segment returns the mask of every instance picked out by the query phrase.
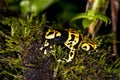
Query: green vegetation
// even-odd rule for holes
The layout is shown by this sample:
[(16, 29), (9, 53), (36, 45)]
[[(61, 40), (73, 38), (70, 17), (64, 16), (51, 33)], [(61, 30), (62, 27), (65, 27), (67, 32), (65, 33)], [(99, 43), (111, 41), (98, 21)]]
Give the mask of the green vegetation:
[(120, 64), (119, 62), (114, 62), (113, 63), (112, 58), (113, 57), (109, 56), (109, 52), (101, 49), (99, 51), (99, 48), (97, 52), (89, 52), (89, 54), (85, 52), (79, 51), (74, 60), (72, 60), (74, 61), (68, 64), (57, 63), (55, 70), (56, 74), (57, 72), (56, 76), (58, 80), (60, 79), (63, 80), (74, 80), (72, 79), (80, 80), (78, 79), (83, 80), (81, 79), (90, 80), (94, 80), (92, 79), (99, 80), (113, 80), (111, 79), (119, 80), (119, 76), (120, 72), (119, 67), (120, 67), (119, 63)]
[[(79, 21), (76, 23), (73, 21), (70, 28), (79, 29), (76, 31), (80, 31), (86, 34), (88, 34), (88, 41), (90, 38), (89, 34), (86, 31), (91, 22), (86, 23), (86, 20), (84, 23), (84, 20), (89, 19), (87, 20), (95, 21), (99, 19), (105, 22), (107, 26), (109, 19), (106, 15), (95, 13), (95, 14), (90, 11), (82, 13), (78, 16), (74, 13), (78, 12), (73, 12), (76, 6), (70, 3), (58, 0), (38, 0), (40, 2), (44, 2), (40, 4), (36, 3), (37, 0), (34, 1), (28, 0), (27, 2), (18, 0), (15, 2), (11, 0), (8, 0), (4, 2), (10, 6), (9, 8), (4, 5), (4, 9), (8, 10), (2, 13), (0, 13), (0, 62), (0, 79), (3, 80), (120, 80), (120, 61), (118, 57), (116, 60), (116, 56), (112, 53), (111, 45), (109, 45), (109, 42), (112, 42), (111, 37), (112, 36), (103, 37), (106, 35), (100, 36), (102, 35), (97, 35), (96, 37), (92, 37), (92, 38), (97, 44), (97, 50), (95, 51), (90, 50), (88, 52), (80, 50), (76, 51), (75, 57), (72, 62), (68, 63), (64, 63), (58, 62), (56, 61), (64, 57), (68, 58), (68, 51), (69, 51), (66, 47), (58, 46), (54, 44), (53, 45), (54, 50), (47, 50), (48, 54), (42, 54), (44, 53), (40, 51), (40, 48), (43, 44), (43, 40), (42, 36), (44, 32), (44, 26), (48, 26), (59, 29), (64, 29), (63, 24), (67, 22), (68, 21), (75, 20), (83, 18), (83, 21)], [(47, 10), (52, 4), (60, 4), (58, 5), (63, 7), (64, 6), (68, 7), (70, 7), (58, 13), (54, 11), (54, 13), (56, 13), (57, 18), (50, 21), (47, 20), (48, 17)], [(12, 14), (16, 13), (17, 15), (13, 17), (8, 13), (11, 16), (6, 16), (7, 11), (8, 11), (12, 13)], [(37, 8), (30, 10), (29, 7), (30, 5), (32, 7), (34, 4)], [(13, 8), (13, 4), (15, 7), (18, 3), (19, 4), (19, 8), (18, 6)], [(3, 6), (2, 8), (1, 6), (0, 11), (3, 11)], [(21, 10), (21, 13), (19, 13), (19, 10)], [(73, 16), (77, 16), (73, 18), (72, 19)], [(67, 5), (62, 5), (62, 4), (66, 4)], [(79, 26), (82, 25), (83, 27)]]
[(6, 18), (6, 19), (1, 21), (2, 23), (3, 24), (9, 26), (7, 27), (11, 27), (10, 33), (8, 33), (8, 35), (4, 33), (2, 32), (4, 31), (0, 31), (1, 39), (1, 40), (4, 40), (4, 42), (2, 41), (0, 43), (1, 44), (0, 47), (0, 55), (1, 53), (0, 58), (1, 58), (0, 61), (0, 65), (1, 65), (0, 69), (1, 73), (0, 74), (1, 74), (1, 78), (4, 77), (2, 78), (7, 78), (6, 76), (8, 76), (8, 79), (9, 80), (9, 75), (11, 80), (11, 76), (12, 78), (13, 79), (22, 79), (22, 75), (19, 75), (23, 73), (22, 71), (25, 69), (23, 60), (24, 56), (28, 55), (30, 53), (30, 49), (34, 46), (31, 46), (31, 43), (36, 40), (39, 39), (41, 39), (41, 36), (39, 36), (43, 33), (38, 29), (42, 29), (41, 26), (45, 24), (44, 22), (46, 21), (42, 20), (44, 21), (40, 23), (39, 24), (37, 19), (34, 23), (35, 26), (32, 25), (30, 21), (26, 22), (23, 20), (19, 18)]

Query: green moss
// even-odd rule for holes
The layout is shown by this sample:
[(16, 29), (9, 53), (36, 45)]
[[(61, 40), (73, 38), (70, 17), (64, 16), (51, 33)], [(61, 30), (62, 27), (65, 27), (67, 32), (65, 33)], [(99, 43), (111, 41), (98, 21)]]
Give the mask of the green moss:
[[(53, 62), (54, 66), (54, 72), (55, 70), (54, 74), (56, 75), (54, 75), (57, 79), (58, 80), (84, 80), (82, 79), (89, 80), (114, 80), (112, 79), (117, 80), (119, 80), (120, 78), (120, 64), (119, 60), (120, 59), (116, 60), (116, 57), (112, 55), (113, 53), (112, 54), (109, 48), (107, 48), (107, 50), (102, 46), (101, 48), (100, 45), (96, 51), (93, 51), (85, 52), (81, 50), (76, 52), (76, 55), (72, 62), (68, 63), (59, 63)], [(53, 52), (55, 51), (56, 53), (56, 54), (54, 53), (55, 59), (59, 59), (59, 58), (69, 54), (64, 54), (68, 52), (66, 52), (62, 50), (60, 50), (61, 48), (59, 50), (59, 46), (58, 48), (57, 46)], [(101, 41), (99, 38), (98, 43), (98, 44), (102, 43), (99, 41)]]
[(35, 47), (33, 51), (34, 53), (36, 46), (34, 45), (36, 42), (36, 40), (41, 41), (40, 38), (41, 40), (42, 30), (42, 26), (45, 24), (46, 20), (45, 22), (45, 17), (43, 16), (44, 17), (41, 21), (41, 23), (37, 23), (40, 22), (37, 20), (33, 22), (34, 21), (30, 21), (30, 19), (26, 21), (22, 19), (18, 18), (13, 18), (15, 17), (10, 18), (6, 18), (3, 20), (1, 20), (1, 25), (2, 23), (3, 27), (9, 27), (12, 29), (9, 32), (0, 31), (0, 39), (1, 37), (0, 44), (0, 79), (7, 80), (23, 80), (23, 74), (26, 67), (24, 66), (28, 65), (31, 66), (35, 65), (30, 62), (28, 62), (32, 60), (26, 56), (30, 56), (28, 57), (33, 56), (29, 54), (32, 53), (32, 48)]
[[(63, 57), (67, 58), (69, 50), (64, 47), (60, 46), (53, 45), (55, 49), (46, 51), (50, 53), (50, 54), (45, 55), (38, 49), (43, 45), (42, 40), (43, 28), (44, 24), (45, 26), (46, 20), (44, 16), (40, 21), (31, 19), (25, 20), (18, 18), (5, 18), (7, 19), (1, 21), (1, 23), (5, 26), (9, 27), (12, 29), (8, 32), (0, 31), (0, 39), (1, 37), (0, 46), (0, 78), (4, 80), (11, 80), (9, 79), (16, 80), (21, 80), (25, 79), (27, 80), (32, 79), (45, 80), (49, 79), (64, 80), (83, 80), (81, 79), (90, 80), (115, 80), (119, 80), (120, 78), (120, 65), (119, 58), (117, 61), (113, 59), (115, 57), (111, 55), (114, 54), (110, 51), (112, 50), (104, 43), (103, 45), (102, 39), (98, 39), (100, 38), (98, 37), (93, 40), (97, 43), (98, 47), (96, 51), (91, 51), (93, 50), (86, 52), (81, 50), (77, 51), (76, 52), (74, 59), (69, 63), (61, 63), (56, 61), (63, 58)], [(54, 23), (53, 26), (55, 25)]]

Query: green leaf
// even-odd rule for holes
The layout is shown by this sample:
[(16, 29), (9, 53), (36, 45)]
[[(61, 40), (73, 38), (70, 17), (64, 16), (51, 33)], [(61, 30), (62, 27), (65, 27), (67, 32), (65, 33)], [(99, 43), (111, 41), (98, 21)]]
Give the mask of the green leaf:
[(82, 24), (84, 28), (88, 28), (89, 26), (93, 21), (94, 20), (84, 19), (82, 20)]
[(88, 19), (91, 20), (95, 19), (95, 15), (93, 11), (91, 10), (89, 10), (87, 16), (88, 14)]
[(50, 6), (52, 4), (58, 0), (31, 0), (33, 1), (29, 0), (23, 0), (22, 2), (21, 0), (20, 7), (21, 5), (21, 10), (23, 13), (27, 13), (31, 12), (35, 15), (36, 15), (40, 12), (44, 10)]
[(77, 14), (74, 18), (72, 18), (71, 22), (75, 20), (84, 18), (88, 18), (87, 13), (79, 13), (81, 14)]
[(105, 22), (105, 25), (109, 24), (107, 23), (109, 22), (110, 24), (110, 19), (108, 17), (101, 13), (98, 13), (94, 16), (97, 18)]
[(30, 12), (30, 1), (28, 0), (25, 0), (21, 1), (20, 6), (21, 8), (21, 12), (24, 14), (26, 14)]

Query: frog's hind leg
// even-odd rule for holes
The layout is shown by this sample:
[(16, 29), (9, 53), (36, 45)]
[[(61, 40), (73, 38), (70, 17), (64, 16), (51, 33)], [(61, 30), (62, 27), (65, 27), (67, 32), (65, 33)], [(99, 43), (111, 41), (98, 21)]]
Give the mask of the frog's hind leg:
[(74, 57), (75, 53), (75, 50), (73, 49), (71, 50), (70, 50), (68, 59), (63, 58), (62, 62), (67, 62), (65, 63), (71, 62)]

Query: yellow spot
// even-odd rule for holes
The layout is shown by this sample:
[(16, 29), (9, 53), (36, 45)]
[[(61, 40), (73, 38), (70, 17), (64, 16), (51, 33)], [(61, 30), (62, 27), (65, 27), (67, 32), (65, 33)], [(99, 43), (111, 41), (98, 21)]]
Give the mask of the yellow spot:
[(60, 32), (56, 32), (56, 36), (58, 37), (62, 35), (61, 34)]
[(61, 36), (61, 33), (55, 30), (49, 29), (48, 30), (45, 35), (45, 38), (48, 39), (55, 39), (53, 38), (57, 37)]
[(47, 50), (46, 51), (45, 49), (44, 54), (47, 54)]
[(84, 51), (86, 51), (90, 50), (90, 45), (87, 43), (83, 43), (81, 47)]
[(49, 42), (48, 44), (47, 39), (44, 44), (44, 47), (49, 46)]
[(42, 52), (43, 48), (43, 47), (41, 47), (40, 49)]
[[(72, 31), (72, 29), (66, 29), (68, 32), (68, 38), (66, 42), (64, 43), (66, 47), (70, 48), (68, 49), (73, 49), (73, 48), (79, 41), (79, 33), (75, 31)], [(72, 40), (74, 41), (69, 41), (72, 39), (72, 35), (73, 35), (76, 37)], [(71, 45), (67, 45), (70, 44), (71, 43)]]
[(93, 43), (88, 43), (95, 51), (97, 47), (97, 44)]

